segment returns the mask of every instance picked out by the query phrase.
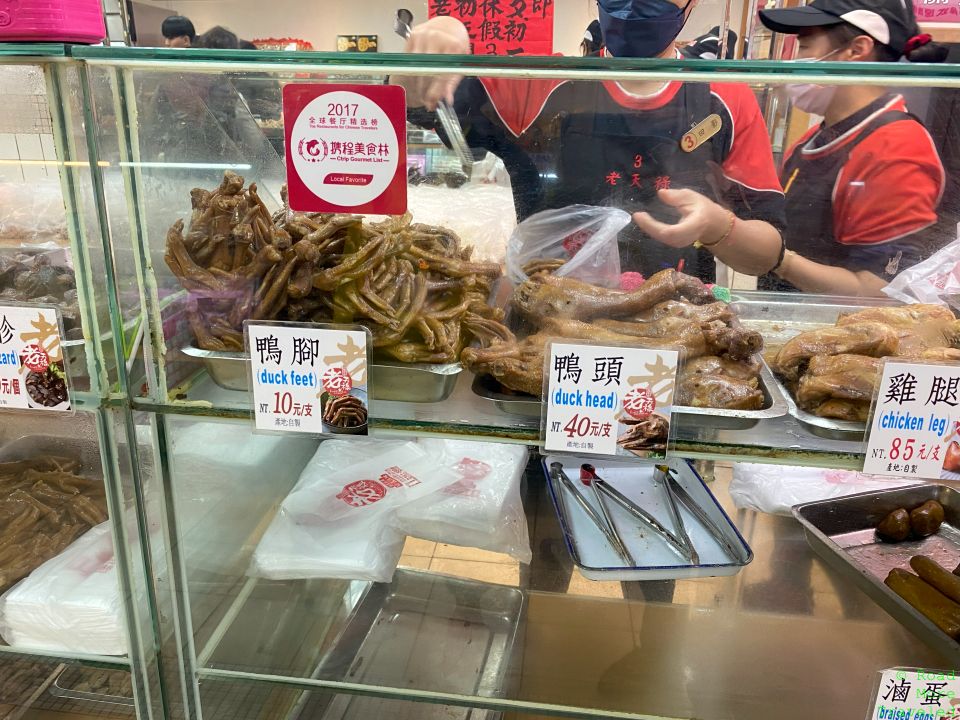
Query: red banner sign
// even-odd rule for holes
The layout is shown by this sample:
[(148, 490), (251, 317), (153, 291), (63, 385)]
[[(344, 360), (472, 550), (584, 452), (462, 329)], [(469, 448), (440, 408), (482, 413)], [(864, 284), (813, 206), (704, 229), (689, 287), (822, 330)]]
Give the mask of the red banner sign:
[(919, 23), (960, 23), (960, 0), (914, 0), (915, 14)]
[(474, 54), (506, 55), (551, 55), (553, 51), (554, 0), (428, 0), (429, 17), (450, 16), (461, 20), (468, 30), (472, 43)]

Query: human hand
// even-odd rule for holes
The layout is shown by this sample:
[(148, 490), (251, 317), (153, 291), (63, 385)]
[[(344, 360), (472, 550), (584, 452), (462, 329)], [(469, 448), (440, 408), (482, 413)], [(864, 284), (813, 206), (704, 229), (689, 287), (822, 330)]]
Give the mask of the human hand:
[(660, 222), (646, 212), (637, 212), (632, 215), (634, 223), (647, 234), (658, 241), (675, 248), (683, 248), (698, 242), (708, 246), (717, 242), (723, 235), (728, 225), (729, 211), (696, 191), (685, 189), (668, 189), (658, 191), (658, 198), (664, 203), (677, 209), (682, 216), (676, 224)]
[[(465, 26), (457, 19), (447, 16), (438, 16), (413, 28), (405, 46), (405, 52), (428, 54), (470, 54), (470, 38)], [(408, 76), (401, 78), (401, 84), (406, 88), (408, 105), (412, 107), (424, 107), (434, 111), (441, 100), (446, 100), (452, 104), (454, 91), (462, 79), (459, 75), (425, 75)]]

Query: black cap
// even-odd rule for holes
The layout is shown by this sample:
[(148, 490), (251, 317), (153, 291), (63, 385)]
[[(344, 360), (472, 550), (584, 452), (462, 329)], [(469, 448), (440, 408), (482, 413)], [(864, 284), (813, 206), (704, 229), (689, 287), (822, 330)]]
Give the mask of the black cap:
[(762, 23), (772, 31), (794, 35), (805, 29), (847, 23), (861, 30), (878, 42), (891, 48), (901, 56), (907, 52), (908, 44), (919, 32), (911, 0), (814, 0), (808, 6), (763, 10), (759, 13)]

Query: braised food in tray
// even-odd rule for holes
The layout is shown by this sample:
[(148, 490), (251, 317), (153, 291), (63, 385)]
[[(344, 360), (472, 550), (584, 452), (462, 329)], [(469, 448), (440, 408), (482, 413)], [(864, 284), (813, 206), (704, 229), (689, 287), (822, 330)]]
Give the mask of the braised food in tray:
[(685, 363), (678, 384), (675, 404), (699, 407), (739, 409), (759, 409), (765, 399), (759, 385), (759, 364), (753, 356), (763, 348), (761, 335), (740, 325), (729, 304), (716, 300), (711, 289), (696, 278), (674, 270), (664, 270), (654, 275), (632, 292), (615, 291), (546, 272), (536, 273), (514, 290), (509, 309), (521, 320), (520, 337), (499, 321), (470, 315), (464, 321), (481, 346), (465, 348), (461, 357), (466, 367), (478, 374), (490, 374), (506, 389), (539, 397), (542, 391), (545, 345), (550, 338), (578, 339), (650, 347), (679, 347)]
[(272, 216), (259, 196), (254, 182), (244, 188), (244, 178), (227, 170), (219, 187), (212, 191), (197, 188), (191, 191), (192, 214), (187, 231), (179, 220), (168, 231), (165, 260), (189, 294), (187, 313), (198, 347), (208, 350), (243, 351), (243, 323), (246, 319), (327, 322), (365, 325), (370, 329), (375, 356), (412, 363), (450, 363), (458, 361), (462, 349), (472, 340), (464, 318), (499, 319), (503, 314), (486, 303), (492, 283), (502, 273), (497, 263), (473, 262), (457, 235), (447, 229), (412, 222), (410, 214), (373, 223), (353, 214), (294, 213), (285, 207)]
[(874, 307), (841, 316), (834, 326), (802, 333), (789, 340), (770, 359), (770, 366), (785, 382), (801, 409), (821, 417), (862, 422), (866, 421), (875, 387), (880, 375), (884, 357), (949, 361), (960, 361), (960, 323), (949, 309), (940, 305), (916, 304), (900, 307)]

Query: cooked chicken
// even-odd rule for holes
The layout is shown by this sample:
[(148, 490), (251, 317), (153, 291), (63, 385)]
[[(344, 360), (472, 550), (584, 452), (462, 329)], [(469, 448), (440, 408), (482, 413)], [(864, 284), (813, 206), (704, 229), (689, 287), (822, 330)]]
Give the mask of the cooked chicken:
[(870, 402), (883, 365), (882, 359), (853, 354), (842, 354), (831, 356), (819, 356), (811, 358), (807, 372), (799, 380), (796, 393), (796, 398), (801, 407), (807, 410), (813, 410), (829, 399), (850, 400)]
[(820, 417), (859, 422), (865, 422), (869, 416), (870, 402), (835, 399), (831, 399), (826, 401), (815, 408), (810, 409), (812, 413)]
[(797, 380), (803, 372), (811, 358), (815, 356), (851, 353), (876, 357), (881, 357), (894, 354), (898, 349), (899, 341), (896, 331), (889, 326), (878, 322), (861, 322), (848, 325), (824, 328), (803, 333), (791, 339), (781, 348), (772, 365), (773, 370), (789, 380)]
[(939, 320), (950, 321), (954, 320), (953, 313), (947, 308), (941, 305), (925, 304), (914, 304), (905, 306), (881, 307), (868, 308), (856, 312), (841, 315), (835, 324), (839, 326), (848, 325), (863, 322), (879, 322), (896, 327), (912, 327), (919, 323), (931, 320)]
[(684, 365), (682, 375), (689, 376), (698, 374), (707, 375), (725, 375), (732, 378), (742, 380), (756, 379), (760, 371), (759, 363), (755, 360), (735, 361), (714, 355), (706, 355), (690, 360)]
[(633, 319), (638, 322), (654, 321), (667, 317), (675, 317), (691, 319), (703, 322), (718, 320), (727, 322), (734, 318), (735, 314), (725, 302), (712, 302), (702, 305), (696, 305), (678, 300), (667, 300), (656, 305), (652, 308), (637, 314)]

